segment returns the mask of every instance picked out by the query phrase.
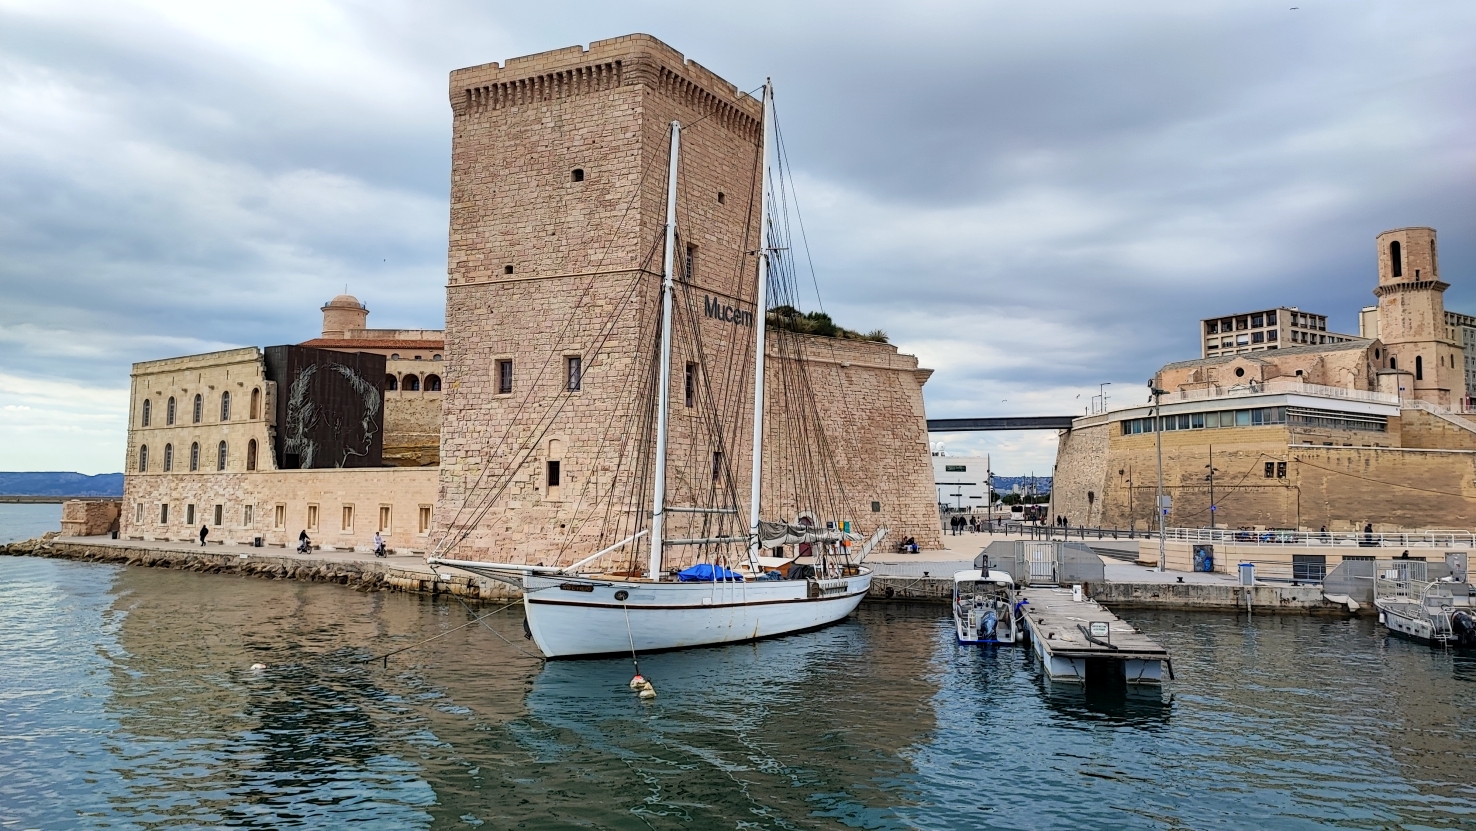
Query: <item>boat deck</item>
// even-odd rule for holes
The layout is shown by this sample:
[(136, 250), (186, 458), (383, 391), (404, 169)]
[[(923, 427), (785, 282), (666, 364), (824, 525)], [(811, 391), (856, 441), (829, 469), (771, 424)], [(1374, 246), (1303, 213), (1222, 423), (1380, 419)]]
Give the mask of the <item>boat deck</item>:
[[(1020, 596), (1028, 602), (1024, 609), (1026, 625), (1032, 646), (1050, 678), (1056, 681), (1161, 684), (1165, 668), (1172, 677), (1169, 652), (1142, 632), (1091, 599), (1075, 600), (1071, 589), (1052, 586), (1032, 586), (1021, 590)], [(1087, 636), (1093, 623), (1107, 625), (1107, 636), (1094, 641)]]

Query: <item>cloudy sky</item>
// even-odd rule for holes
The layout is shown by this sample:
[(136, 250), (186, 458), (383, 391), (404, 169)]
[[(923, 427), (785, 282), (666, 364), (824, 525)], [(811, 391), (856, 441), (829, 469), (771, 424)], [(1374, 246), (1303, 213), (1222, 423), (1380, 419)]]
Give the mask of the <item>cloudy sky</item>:
[[(1372, 301), (1375, 234), (1388, 228), (1425, 224), (1439, 229), (1448, 308), (1476, 311), (1476, 2), (1315, 0), (954, 2), (534, 3), (488, 2), (94, 2), (0, 0), (0, 470), (120, 470), (130, 362), (241, 345), (297, 342), (317, 332), (320, 303), (347, 287), (372, 308), (371, 326), (440, 327), (443, 317), (450, 123), (445, 76), (452, 69), (639, 31), (652, 33), (745, 89), (772, 75), (826, 309), (851, 329), (881, 328), (937, 372), (925, 388), (930, 416), (1080, 413), (1105, 381), (1112, 405), (1142, 400), (1144, 380), (1163, 362), (1196, 356), (1198, 318), (1286, 303), (1329, 315), (1330, 328), (1356, 333), (1356, 309)], [(992, 451), (998, 473), (1049, 473), (1054, 433), (944, 436), (950, 452)]]

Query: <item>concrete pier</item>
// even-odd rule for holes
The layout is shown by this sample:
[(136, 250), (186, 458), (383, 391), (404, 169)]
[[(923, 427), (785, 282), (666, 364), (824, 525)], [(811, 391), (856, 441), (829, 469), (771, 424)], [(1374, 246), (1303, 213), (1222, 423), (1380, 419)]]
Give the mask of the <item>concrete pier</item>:
[(1032, 648), (1051, 680), (1078, 683), (1160, 684), (1165, 673), (1172, 677), (1169, 653), (1141, 631), (1119, 619), (1100, 604), (1088, 598), (1076, 601), (1073, 589), (1050, 586), (1032, 586), (1021, 590), (1020, 595), (1027, 603), (1023, 610)]

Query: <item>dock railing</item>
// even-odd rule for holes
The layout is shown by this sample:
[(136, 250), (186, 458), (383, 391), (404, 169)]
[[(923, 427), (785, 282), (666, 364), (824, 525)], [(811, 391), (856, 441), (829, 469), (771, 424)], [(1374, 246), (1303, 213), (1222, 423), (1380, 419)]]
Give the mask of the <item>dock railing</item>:
[(1321, 532), (1275, 529), (1259, 530), (1214, 528), (1170, 528), (1165, 531), (1166, 540), (1195, 543), (1227, 543), (1240, 545), (1350, 546), (1376, 548), (1471, 548), (1476, 547), (1476, 534), (1468, 530), (1444, 529), (1392, 532), (1371, 532), (1353, 531)]

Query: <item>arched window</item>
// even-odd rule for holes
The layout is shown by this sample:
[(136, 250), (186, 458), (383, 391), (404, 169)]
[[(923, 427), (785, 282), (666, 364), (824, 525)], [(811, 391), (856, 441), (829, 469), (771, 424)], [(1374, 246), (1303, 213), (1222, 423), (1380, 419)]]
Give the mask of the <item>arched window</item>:
[(441, 379), (435, 374), (426, 376), (424, 384), (424, 390), (428, 392), (437, 392), (441, 391)]
[(1423, 380), (1423, 365), (1422, 356), (1417, 355), (1415, 359), (1415, 380)]
[(398, 389), (398, 382), (395, 376), (387, 374), (385, 380), (385, 389), (388, 391), (394, 391)]
[(255, 439), (251, 439), (248, 443), (247, 449), (246, 468), (249, 472), (257, 469), (257, 443)]
[(440, 354), (433, 354), (432, 359), (434, 361), (439, 361), (443, 360), (443, 356)]
[(166, 424), (171, 425), (175, 424), (176, 418), (176, 399), (172, 396), (167, 400), (166, 413)]
[(147, 445), (141, 445), (139, 449), (138, 464), (138, 468), (139, 472), (147, 472), (148, 464), (148, 449)]
[(1391, 261), (1392, 277), (1402, 277), (1402, 266), (1401, 247), (1399, 241), (1392, 241), (1389, 245), (1389, 252)]
[(198, 442), (193, 442), (190, 447), (189, 464), (189, 470), (193, 472), (199, 470), (200, 454), (200, 447)]
[(419, 391), (420, 387), (420, 382), (418, 376), (412, 374), (408, 374), (403, 377), (402, 384), (403, 391)]
[(231, 399), (229, 391), (224, 391), (221, 396), (220, 421), (229, 421), (231, 416)]
[(203, 396), (200, 394), (196, 394), (193, 401), (192, 418), (192, 422), (197, 424), (201, 422), (203, 417)]
[(391, 360), (399, 360), (401, 356), (397, 353), (392, 353), (390, 357)]
[(146, 427), (150, 426), (151, 418), (151, 400), (146, 398), (143, 402), (142, 409), (142, 422), (141, 426)]
[(250, 400), (250, 419), (255, 420), (260, 418), (260, 389), (258, 388), (252, 390)]
[(226, 469), (228, 450), (227, 442), (222, 441), (218, 443), (217, 464), (217, 471), (223, 471)]
[(167, 443), (164, 449), (163, 472), (172, 472), (172, 458), (173, 454), (172, 449), (172, 443)]
[(1397, 369), (1397, 360), (1392, 354), (1389, 358), (1389, 363), (1390, 369)]

